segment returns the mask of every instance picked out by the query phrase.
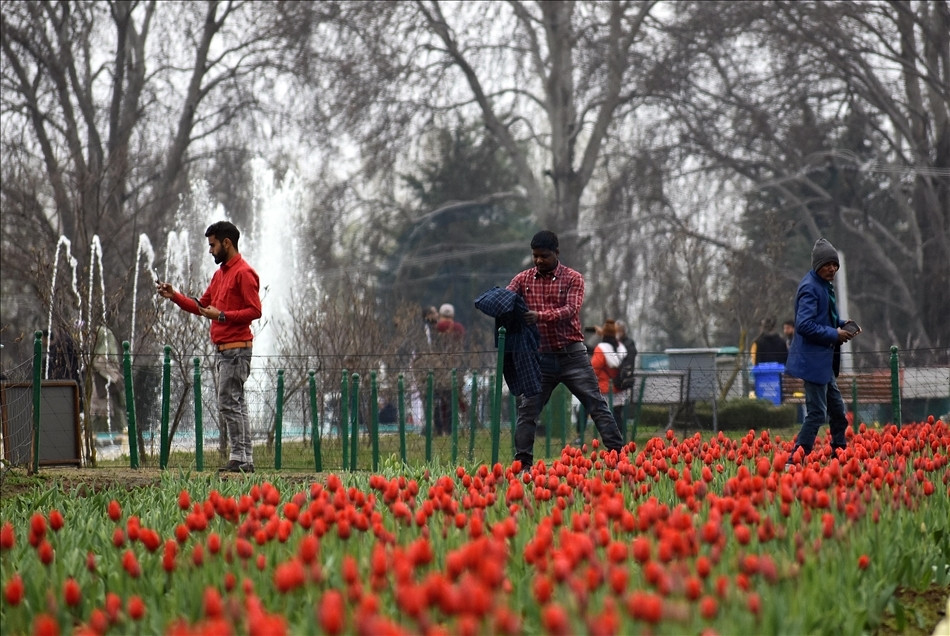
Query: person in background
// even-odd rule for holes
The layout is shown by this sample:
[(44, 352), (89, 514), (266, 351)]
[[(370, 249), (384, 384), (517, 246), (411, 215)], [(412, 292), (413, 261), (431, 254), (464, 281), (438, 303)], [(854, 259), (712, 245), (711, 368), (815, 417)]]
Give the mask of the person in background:
[(783, 335), (786, 343), (786, 347), (790, 348), (791, 344), (795, 331), (795, 325), (794, 320), (786, 320), (783, 324)]
[(440, 334), (448, 334), (458, 339), (464, 338), (465, 333), (465, 329), (462, 324), (454, 320), (455, 313), (454, 306), (448, 303), (445, 303), (440, 306), (438, 314), (438, 321), (436, 324), (436, 331)]
[[(638, 352), (634, 340), (629, 336), (625, 322), (621, 320), (616, 321), (617, 338), (618, 342), (623, 345), (626, 350), (627, 357), (630, 358), (629, 365), (630, 369), (635, 369), (636, 365), (636, 357)], [(628, 413), (627, 412), (633, 400), (633, 378), (630, 378), (631, 384), (629, 388), (624, 390), (614, 390), (618, 394), (623, 393), (625, 397), (618, 407), (615, 401), (614, 414), (617, 422), (621, 429), (625, 428)]]
[(597, 378), (601, 394), (607, 399), (612, 399), (614, 419), (618, 426), (625, 422), (623, 415), (623, 407), (626, 403), (627, 391), (615, 391), (612, 380), (618, 375), (620, 364), (628, 353), (624, 344), (619, 341), (617, 326), (614, 320), (608, 319), (599, 330), (601, 334), (601, 342), (595, 346), (591, 361), (591, 365)]
[(788, 352), (788, 348), (783, 337), (774, 331), (775, 322), (774, 318), (766, 318), (761, 321), (761, 331), (750, 349), (752, 366), (767, 363), (786, 363)]
[(439, 320), (439, 313), (435, 306), (430, 306), (423, 308), (423, 326), (428, 348), (431, 349), (433, 341), (433, 332)]
[(423, 390), (426, 380), (426, 368), (427, 356), (432, 353), (437, 334), (436, 329), (439, 317), (437, 308), (432, 305), (422, 307), (423, 332), (426, 340), (420, 347), (413, 346), (412, 354), (407, 368), (410, 381), (408, 400), (409, 401), (407, 418), (409, 425), (417, 430), (421, 430), (425, 422), (425, 402), (423, 396)]
[(244, 385), (249, 375), (252, 352), (252, 340), (251, 323), (262, 316), (258, 275), (238, 252), (239, 230), (231, 222), (221, 221), (210, 225), (204, 234), (208, 239), (209, 251), (220, 268), (215, 272), (207, 289), (200, 298), (187, 296), (177, 291), (167, 282), (157, 282), (157, 294), (171, 300), (183, 310), (210, 319), (210, 336), (217, 349), (216, 359), (218, 408), (221, 422), (226, 428), (231, 446), (229, 462), (218, 471), (254, 473), (252, 441)]
[(632, 338), (628, 336), (627, 327), (624, 321), (620, 320), (615, 320), (617, 336), (618, 342), (622, 344), (626, 349), (628, 355), (636, 356), (637, 350), (635, 343)]
[(539, 415), (558, 384), (563, 383), (580, 402), (593, 419), (606, 449), (620, 454), (624, 444), (622, 435), (601, 393), (584, 344), (584, 336), (580, 322), (580, 310), (584, 299), (585, 283), (581, 274), (559, 262), (559, 243), (556, 233), (545, 230), (534, 235), (530, 244), (534, 266), (517, 274), (506, 288), (524, 297), (528, 310), (524, 315), (526, 324), (538, 324), (540, 335), (539, 359), (541, 372), (541, 393), (531, 396), (519, 395), (517, 424), (514, 435), (515, 460), (520, 461), (524, 472), (533, 465), (533, 451)]
[(846, 434), (847, 422), (844, 402), (836, 382), (835, 359), (841, 344), (849, 341), (860, 331), (855, 324), (852, 332), (843, 327), (852, 325), (853, 321), (843, 320), (838, 314), (833, 280), (839, 268), (839, 260), (837, 252), (831, 243), (822, 238), (816, 241), (812, 251), (812, 268), (803, 278), (798, 288), (795, 303), (795, 332), (789, 352), (785, 372), (804, 381), (806, 416), (794, 444), (790, 463), (803, 459), (812, 451), (820, 426), (828, 419), (831, 431), (833, 453), (846, 448)]
[[(435, 351), (441, 354), (436, 362), (433, 414), (433, 431), (435, 435), (451, 435), (453, 422), (451, 414), (452, 402), (452, 385), (451, 370), (459, 365), (459, 355), (463, 352), (465, 329), (462, 324), (454, 320), (455, 312), (453, 304), (445, 303), (439, 307), (439, 319), (435, 327), (437, 333)], [(464, 403), (460, 392), (457, 405), (460, 411), (464, 408)]]

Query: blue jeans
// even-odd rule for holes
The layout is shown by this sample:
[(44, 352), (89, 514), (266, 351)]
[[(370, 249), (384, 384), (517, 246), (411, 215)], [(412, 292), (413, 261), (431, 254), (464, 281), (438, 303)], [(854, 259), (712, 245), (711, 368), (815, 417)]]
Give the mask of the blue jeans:
[(249, 375), (252, 352), (251, 348), (220, 350), (216, 357), (218, 407), (221, 427), (226, 430), (231, 443), (230, 460), (253, 464), (253, 453), (249, 418), (245, 397), (244, 385)]
[(563, 383), (580, 401), (592, 418), (607, 449), (620, 451), (623, 445), (622, 435), (602, 394), (583, 343), (579, 342), (566, 348), (564, 352), (539, 354), (541, 374), (541, 393), (530, 397), (518, 396), (518, 417), (514, 436), (516, 460), (520, 460), (523, 466), (531, 466), (533, 462), (533, 450), (539, 414), (559, 383)]
[(828, 418), (832, 437), (832, 448), (845, 448), (847, 443), (845, 435), (847, 424), (845, 407), (842, 397), (835, 380), (827, 384), (819, 384), (805, 381), (804, 385), (806, 412), (806, 416), (796, 439), (793, 452), (800, 447), (804, 449), (806, 454), (812, 451), (819, 430)]

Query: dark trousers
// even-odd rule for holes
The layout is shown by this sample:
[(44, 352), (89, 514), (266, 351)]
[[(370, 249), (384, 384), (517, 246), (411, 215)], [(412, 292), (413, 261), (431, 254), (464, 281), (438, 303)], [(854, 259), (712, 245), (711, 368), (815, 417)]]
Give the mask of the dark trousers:
[(802, 446), (806, 454), (811, 452), (819, 430), (828, 418), (832, 437), (832, 447), (837, 448), (843, 448), (847, 446), (846, 436), (847, 420), (844, 402), (834, 378), (829, 384), (819, 384), (804, 381), (806, 416), (796, 439), (793, 451)]
[(523, 467), (533, 465), (533, 450), (539, 416), (557, 385), (562, 382), (573, 395), (577, 397), (586, 411), (592, 418), (605, 446), (609, 450), (620, 451), (624, 443), (622, 435), (604, 398), (600, 392), (598, 383), (583, 343), (579, 342), (558, 353), (541, 353), (539, 357), (541, 373), (541, 393), (532, 397), (518, 396), (518, 417), (515, 432), (515, 459), (521, 461)]

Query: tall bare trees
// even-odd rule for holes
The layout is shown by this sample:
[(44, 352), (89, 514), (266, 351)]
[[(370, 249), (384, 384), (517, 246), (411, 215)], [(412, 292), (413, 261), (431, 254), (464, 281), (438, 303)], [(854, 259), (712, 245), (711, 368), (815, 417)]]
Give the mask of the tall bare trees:
[[(453, 112), (478, 117), (508, 155), (513, 171), (540, 224), (564, 233), (569, 242), (578, 233), (582, 198), (600, 163), (605, 141), (618, 127), (618, 121), (629, 119), (648, 91), (642, 84), (650, 69), (647, 33), (656, 28), (652, 2), (582, 3), (566, 2), (448, 3), (422, 1), (411, 3), (339, 3), (337, 43), (344, 43), (332, 61), (341, 99), (332, 113), (364, 148), (375, 148), (381, 135), (391, 139), (402, 133), (418, 134), (418, 128)], [(335, 54), (310, 44), (313, 57), (325, 62)], [(368, 121), (345, 115), (355, 110), (369, 116)], [(367, 153), (368, 161), (379, 161), (381, 154)], [(391, 165), (374, 164), (374, 168), (391, 169)], [(323, 41), (322, 30), (313, 35)]]
[[(423, 133), (461, 121), (478, 121), (499, 149), (534, 222), (563, 234), (565, 259), (590, 271), (590, 311), (650, 321), (658, 344), (711, 344), (736, 335), (730, 330), (788, 306), (812, 240), (823, 233), (840, 246), (848, 259), (853, 307), (866, 325), (865, 346), (947, 347), (946, 324), (950, 283), (950, 50), (948, 2), (611, 2), (517, 1), (484, 3), (327, 1), (318, 3), (139, 2), (38, 2), (2, 5), (2, 170), (4, 302), (33, 285), (42, 262), (29, 249), (49, 250), (61, 233), (71, 237), (81, 263), (94, 233), (102, 237), (108, 275), (127, 282), (138, 232), (163, 232), (190, 178), (207, 177), (243, 210), (248, 159), (259, 152), (315, 184), (306, 226), (298, 231), (314, 247), (306, 262), (315, 270), (367, 264), (394, 241), (392, 218), (413, 202), (404, 179), (426, 160)], [(464, 198), (494, 200), (501, 192), (466, 192)]]
[(805, 268), (811, 243), (821, 234), (831, 239), (847, 257), (852, 311), (872, 327), (856, 346), (883, 351), (891, 344), (932, 350), (944, 358), (950, 335), (945, 318), (950, 307), (950, 123), (950, 11), (946, 2), (806, 3), (773, 2), (678, 5), (685, 18), (670, 60), (683, 89), (668, 100), (689, 152), (701, 161), (706, 173), (728, 181), (746, 193), (744, 231), (762, 269), (775, 271), (780, 284), (764, 286), (759, 304), (790, 307), (796, 282)]

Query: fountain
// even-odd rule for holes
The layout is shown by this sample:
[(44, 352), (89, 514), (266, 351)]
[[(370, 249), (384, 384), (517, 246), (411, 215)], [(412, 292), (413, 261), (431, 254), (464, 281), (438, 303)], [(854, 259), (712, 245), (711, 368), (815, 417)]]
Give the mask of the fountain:
[[(50, 352), (53, 330), (53, 315), (55, 287), (58, 275), (59, 258), (61, 249), (65, 250), (67, 261), (71, 269), (71, 290), (77, 301), (77, 308), (80, 317), (77, 321), (77, 325), (81, 326), (82, 299), (78, 288), (77, 275), (78, 263), (71, 251), (71, 242), (66, 236), (61, 236), (58, 240), (54, 255), (53, 270), (50, 287), (50, 301), (47, 332), (50, 336), (47, 340), (47, 351), (44, 378), (49, 379)], [(79, 346), (81, 351), (83, 345), (82, 330), (80, 329), (79, 338), (80, 336)]]
[[(303, 186), (296, 174), (288, 173), (280, 183), (262, 160), (255, 160), (252, 165), (256, 204), (252, 221), (242, 229), (241, 253), (259, 274), (264, 316), (252, 325), (255, 341), (251, 383), (261, 395), (266, 395), (272, 383), (267, 363), (277, 352), (279, 334), (291, 312), (291, 290), (297, 250), (296, 232), (303, 207)], [(133, 356), (136, 351), (138, 323), (139, 285), (145, 272), (149, 282), (167, 281), (186, 293), (201, 294), (218, 267), (209, 255), (203, 235), (205, 228), (214, 222), (229, 219), (223, 207), (212, 198), (207, 182), (199, 181), (193, 184), (190, 195), (183, 198), (175, 214), (173, 227), (165, 238), (164, 272), (160, 275), (156, 266), (158, 259), (151, 239), (144, 232), (138, 236), (134, 263), (131, 319), (128, 338)], [(98, 356), (120, 359), (122, 352), (107, 344), (113, 338), (107, 324), (102, 242), (97, 234), (91, 241), (88, 280), (88, 293), (84, 307), (77, 282), (78, 264), (71, 251), (71, 241), (65, 236), (60, 237), (56, 247), (50, 293), (52, 299), (58, 282), (60, 253), (65, 253), (71, 272), (71, 290), (76, 300), (79, 351), (85, 351), (86, 341), (98, 343), (94, 355), (80, 357), (80, 377), (86, 377), (86, 365)], [(252, 418), (260, 423), (269, 421), (266, 400), (258, 400), (252, 407)], [(106, 373), (107, 429), (112, 433), (112, 379)], [(159, 321), (159, 341), (166, 337), (166, 321)], [(49, 307), (48, 328), (52, 334), (53, 303)], [(158, 308), (166, 302), (148, 290)], [(49, 349), (48, 347), (45, 377), (49, 376)]]

